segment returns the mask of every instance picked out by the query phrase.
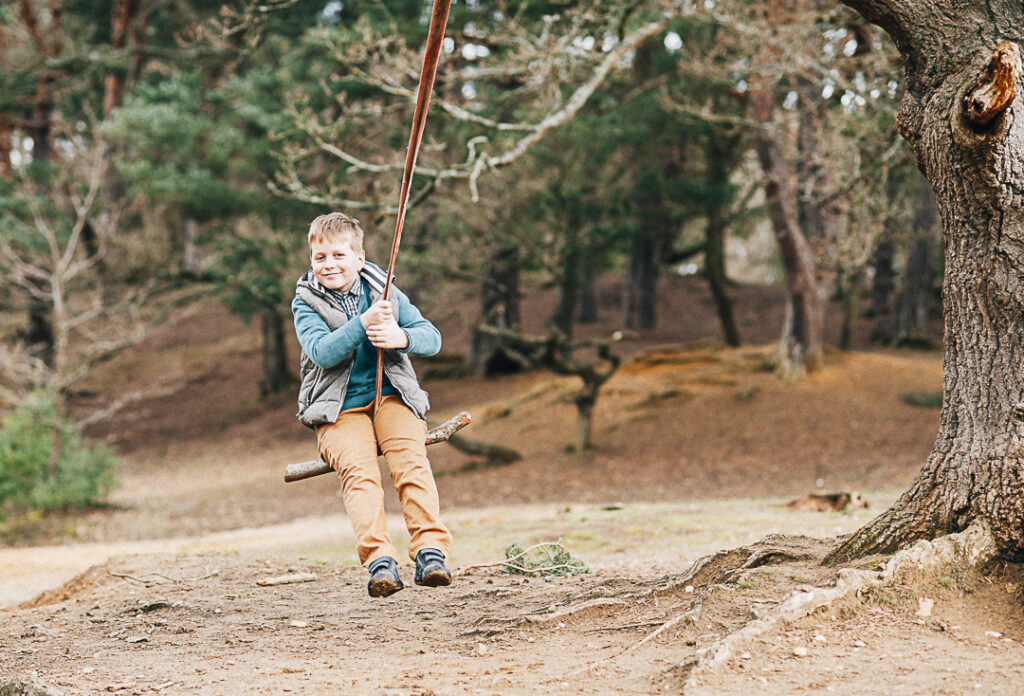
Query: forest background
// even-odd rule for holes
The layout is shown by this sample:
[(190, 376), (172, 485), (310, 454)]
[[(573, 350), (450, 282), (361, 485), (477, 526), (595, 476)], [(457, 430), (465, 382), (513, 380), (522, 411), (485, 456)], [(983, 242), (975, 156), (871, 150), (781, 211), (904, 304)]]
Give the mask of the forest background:
[[(742, 343), (728, 286), (736, 281), (786, 284), (786, 310), (775, 361), (781, 377), (792, 380), (822, 364), (825, 302), (836, 297), (846, 309), (838, 344), (847, 349), (866, 296), (877, 345), (931, 345), (942, 256), (932, 197), (893, 127), (902, 71), (882, 35), (849, 9), (810, 3), (779, 16), (745, 4), (716, 7), (473, 2), (454, 6), (427, 138), (415, 185), (400, 280), (433, 315), (458, 314), (475, 329), (460, 369), (490, 375), (538, 364), (523, 352), (523, 327), (541, 326), (569, 358), (577, 328), (595, 320), (601, 302), (617, 306), (623, 333), (687, 319), (659, 315), (658, 280), (666, 274), (700, 274), (713, 295), (725, 344)], [(323, 210), (340, 209), (362, 218), (371, 257), (385, 263), (427, 12), (420, 3), (327, 3), (290, 1), (257, 6), (189, 3), (159, 7), (129, 0), (112, 3), (10, 4), (3, 13), (4, 98), (0, 115), (5, 303), (4, 398), (13, 407), (31, 390), (42, 391), (62, 419), (69, 398), (95, 365), (137, 341), (172, 308), (215, 293), (244, 321), (258, 321), (262, 335), (263, 395), (293, 387), (294, 368), (287, 358), (292, 287), (305, 262), (301, 230)], [(524, 277), (550, 288), (554, 304), (538, 322), (522, 318), (518, 298)], [(619, 280), (617, 297), (599, 297), (597, 280), (603, 273)], [(93, 424), (127, 402), (83, 418)]]

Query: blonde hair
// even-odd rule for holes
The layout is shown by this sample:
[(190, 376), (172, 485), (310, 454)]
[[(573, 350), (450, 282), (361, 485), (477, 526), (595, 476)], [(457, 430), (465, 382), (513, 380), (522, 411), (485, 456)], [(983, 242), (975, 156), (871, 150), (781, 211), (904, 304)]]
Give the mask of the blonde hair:
[(316, 218), (311, 222), (307, 238), (307, 242), (311, 247), (314, 242), (335, 241), (348, 242), (355, 252), (362, 252), (364, 233), (358, 220), (339, 212), (333, 212)]

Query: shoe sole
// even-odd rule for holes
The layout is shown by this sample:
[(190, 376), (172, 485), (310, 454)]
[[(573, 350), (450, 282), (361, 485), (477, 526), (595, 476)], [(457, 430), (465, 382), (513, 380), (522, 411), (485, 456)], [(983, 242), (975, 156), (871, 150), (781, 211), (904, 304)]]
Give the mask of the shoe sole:
[(368, 585), (368, 591), (370, 596), (376, 598), (389, 596), (403, 589), (405, 585), (386, 578), (380, 578), (371, 581)]
[(437, 570), (428, 573), (420, 579), (416, 580), (416, 584), (429, 587), (437, 587), (450, 585), (452, 580), (451, 576), (441, 571)]

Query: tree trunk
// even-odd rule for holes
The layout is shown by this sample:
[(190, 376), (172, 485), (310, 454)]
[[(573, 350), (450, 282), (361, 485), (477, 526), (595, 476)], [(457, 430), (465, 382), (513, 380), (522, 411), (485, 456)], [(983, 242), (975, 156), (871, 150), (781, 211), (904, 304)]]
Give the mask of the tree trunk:
[(945, 338), (943, 401), (940, 429), (931, 455), (911, 486), (890, 509), (858, 531), (826, 558), (834, 562), (876, 552), (888, 552), (917, 539), (961, 531), (977, 519), (988, 524), (1004, 558), (1024, 558), (1024, 305), (1024, 166), (1024, 121), (1019, 117), (1023, 106), (1016, 92), (1022, 69), (1018, 45), (995, 42), (1008, 36), (1024, 42), (1024, 5), (996, 4), (978, 10), (947, 0), (915, 4), (912, 13), (901, 4), (875, 0), (847, 0), (849, 4), (892, 35), (904, 57), (908, 82), (897, 121), (936, 197), (944, 238), (945, 257), (944, 302)]
[[(111, 12), (111, 35), (110, 39), (111, 47), (117, 51), (123, 51), (128, 42), (132, 24), (138, 11), (139, 0), (114, 0)], [(103, 111), (104, 118), (108, 119), (115, 108), (121, 104), (124, 86), (124, 81), (119, 69), (112, 69), (106, 76), (104, 86)]]
[[(24, 337), (25, 342), (33, 356), (49, 367), (54, 367), (55, 339), (53, 320), (52, 316), (53, 312), (52, 304), (48, 301), (32, 297), (29, 304), (28, 319)], [(31, 280), (41, 293), (47, 290), (42, 280)]]
[[(13, 127), (9, 113), (5, 110), (0, 112), (0, 177), (9, 181), (13, 175), (13, 167), (11, 157), (13, 145), (12, 133)], [(0, 70), (5, 73), (9, 70), (8, 49), (6, 31), (7, 27), (0, 23)]]
[(578, 302), (582, 281), (582, 254), (578, 232), (575, 224), (570, 222), (566, 235), (561, 265), (556, 275), (557, 279), (555, 305), (550, 320), (552, 327), (570, 339), (573, 335)]
[(855, 327), (858, 316), (861, 297), (861, 285), (859, 274), (855, 277), (851, 277), (848, 271), (842, 269), (838, 279), (839, 293), (842, 310), (842, 323), (838, 347), (844, 351), (850, 350), (852, 345)]
[(727, 277), (725, 263), (725, 246), (726, 226), (720, 207), (709, 211), (706, 233), (705, 258), (705, 274), (715, 305), (726, 343), (734, 348), (740, 345), (740, 338), (733, 314), (732, 302), (727, 292)]
[(596, 322), (598, 318), (599, 306), (597, 286), (597, 271), (592, 263), (584, 262), (583, 275), (577, 310), (577, 321), (582, 324)]
[[(37, 82), (36, 94), (33, 100), (33, 112), (27, 132), (32, 141), (32, 159), (38, 162), (49, 162), (52, 152), (51, 134), (54, 109), (54, 90), (57, 78), (56, 71), (47, 69), (42, 72)], [(19, 4), (23, 20), (34, 45), (39, 59), (43, 61), (60, 56), (62, 49), (61, 40), (61, 29), (63, 10), (61, 2), (55, 1), (50, 4), (45, 13), (49, 24), (44, 27), (39, 24), (39, 17), (29, 0), (22, 0)]]
[(198, 243), (198, 239), (201, 232), (201, 225), (199, 221), (193, 218), (189, 218), (185, 220), (181, 241), (181, 272), (188, 275), (196, 275), (200, 273), (202, 264), (201, 257), (201, 251)]
[(4, 179), (10, 181), (13, 176), (13, 169), (11, 157), (12, 149), (12, 129), (8, 117), (4, 114), (0, 114), (0, 175)]
[(639, 330), (655, 329), (657, 322), (656, 304), (657, 300), (657, 282), (660, 269), (661, 243), (661, 231), (648, 220), (641, 219), (641, 227), (631, 241), (624, 282), (623, 293), (622, 320), (624, 326), (630, 329)]
[(876, 248), (873, 260), (874, 274), (871, 287), (872, 309), (874, 316), (874, 326), (870, 338), (874, 342), (889, 345), (895, 337), (896, 320), (895, 303), (895, 272), (893, 263), (894, 251), (894, 246), (891, 240), (883, 239)]
[[(815, 262), (811, 247), (799, 224), (795, 176), (787, 165), (778, 141), (782, 136), (777, 134), (779, 118), (774, 96), (777, 79), (772, 67), (778, 47), (768, 44), (754, 56), (750, 90), (746, 98), (747, 116), (758, 126), (753, 129), (753, 145), (763, 173), (766, 206), (786, 275), (786, 300), (783, 327), (775, 358), (777, 371), (786, 380), (799, 379), (806, 371), (816, 369), (821, 363), (823, 352), (824, 319), (825, 299), (820, 290)], [(792, 21), (792, 6), (779, 0), (764, 4), (766, 17), (773, 22)]]
[[(479, 322), (503, 329), (518, 329), (520, 325), (520, 311), (519, 307), (520, 261), (518, 249), (514, 246), (496, 248), (485, 269), (480, 296), (481, 306)], [(474, 334), (472, 344), (464, 366), (470, 372), (487, 376), (517, 372), (523, 369), (522, 363), (510, 356), (502, 346), (500, 338), (491, 333), (476, 330)]]
[(593, 415), (596, 398), (596, 393), (592, 397), (589, 395), (577, 397), (576, 401), (577, 411), (577, 432), (574, 447), (576, 452), (583, 452), (591, 448), (592, 441)]
[(929, 332), (930, 304), (933, 272), (931, 260), (937, 213), (934, 196), (926, 180), (922, 178), (918, 196), (914, 234), (910, 244), (899, 301), (894, 339), (898, 345), (916, 345), (927, 346), (933, 344)]
[(261, 383), (261, 395), (266, 396), (280, 393), (294, 383), (294, 379), (288, 368), (287, 351), (285, 339), (285, 314), (275, 309), (263, 308), (260, 313), (262, 340), (263, 379)]
[[(786, 274), (786, 286), (787, 294), (782, 335), (776, 353), (777, 368), (784, 379), (798, 379), (807, 371), (819, 367), (822, 358), (824, 323), (824, 299), (820, 292), (813, 255), (809, 244), (798, 226), (794, 202), (796, 198), (785, 175), (781, 154), (773, 138), (762, 129), (754, 135), (754, 147), (762, 167), (767, 208)], [(751, 101), (771, 99), (770, 93), (751, 94)]]

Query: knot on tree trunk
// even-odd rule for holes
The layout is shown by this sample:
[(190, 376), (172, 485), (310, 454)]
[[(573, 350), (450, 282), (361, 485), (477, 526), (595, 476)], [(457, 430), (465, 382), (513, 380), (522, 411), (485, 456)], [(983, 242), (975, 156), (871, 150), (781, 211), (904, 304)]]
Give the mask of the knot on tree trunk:
[(1006, 41), (999, 44), (985, 69), (964, 97), (964, 113), (968, 122), (975, 131), (983, 131), (989, 129), (995, 120), (1005, 112), (1016, 98), (1016, 85), (1022, 73), (1022, 62), (1020, 50), (1015, 43)]
[(1020, 424), (1024, 424), (1024, 402), (1020, 402), (1015, 405), (1012, 412), (1012, 417), (1014, 421)]

